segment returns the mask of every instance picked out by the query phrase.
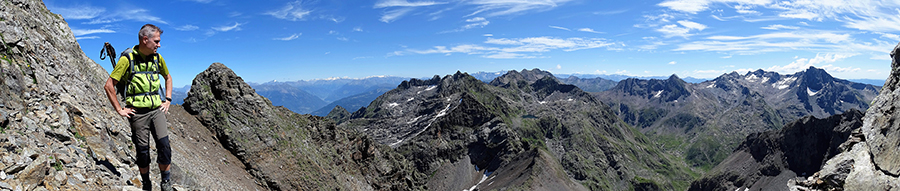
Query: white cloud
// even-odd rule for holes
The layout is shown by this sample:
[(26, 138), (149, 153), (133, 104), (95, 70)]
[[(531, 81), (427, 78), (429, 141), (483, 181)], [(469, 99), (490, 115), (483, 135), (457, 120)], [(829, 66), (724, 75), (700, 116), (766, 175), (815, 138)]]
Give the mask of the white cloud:
[(245, 23), (238, 23), (236, 22), (235, 24), (230, 26), (226, 26), (212, 27), (212, 29), (216, 31), (225, 32), (234, 30), (237, 31), (241, 30), (240, 26), (244, 24)]
[(184, 26), (177, 27), (174, 29), (181, 31), (191, 31), (199, 29), (199, 27), (198, 26), (190, 25), (182, 25)]
[(695, 29), (701, 31), (707, 28), (707, 26), (702, 24), (690, 21), (684, 20), (680, 20), (682, 21), (676, 21), (680, 24), (685, 27), (689, 29)]
[(707, 26), (702, 24), (690, 21), (685, 20), (681, 20), (676, 22), (682, 26), (680, 26), (673, 24), (666, 25), (661, 28), (657, 29), (657, 31), (663, 33), (664, 37), (668, 38), (678, 36), (686, 38), (695, 35), (690, 33), (691, 30), (701, 31), (707, 28)]
[(363, 32), (363, 29), (360, 27), (354, 27), (353, 30), (355, 32)]
[(114, 12), (109, 14), (102, 14), (99, 16), (94, 18), (90, 21), (83, 24), (103, 24), (116, 22), (120, 21), (127, 20), (142, 22), (155, 23), (168, 24), (167, 22), (158, 17), (149, 14), (149, 11), (145, 9), (118, 9)]
[(556, 69), (561, 69), (562, 67), (559, 63), (556, 67)]
[(549, 27), (551, 28), (558, 29), (562, 30), (571, 31), (570, 29), (563, 27), (551, 25)]
[(213, 1), (214, 0), (187, 0), (185, 1), (190, 1), (200, 3), (209, 3)]
[(279, 38), (273, 38), (273, 40), (288, 41), (293, 40), (299, 38), (300, 35), (302, 35), (302, 33), (295, 33), (297, 34), (292, 34), (291, 36)]
[(98, 39), (101, 37), (97, 36), (83, 36), (79, 37), (76, 37), (76, 40), (85, 40), (94, 39)]
[(572, 0), (471, 0), (467, 1), (463, 1), (463, 3), (474, 5), (478, 8), (470, 15), (474, 15), (483, 13), (487, 16), (496, 16), (520, 14), (533, 10), (542, 11), (549, 10)]
[(593, 29), (589, 28), (582, 28), (578, 29), (578, 31), (587, 32), (600, 34), (604, 32), (602, 32), (594, 31)]
[(336, 40), (345, 41), (349, 41), (349, 38), (343, 37), (339, 37), (335, 39), (338, 39)]
[(413, 10), (412, 8), (401, 8), (399, 9), (391, 10), (384, 13), (380, 19), (380, 21), (387, 23), (389, 23), (395, 20), (400, 18), (409, 12)]
[(442, 33), (459, 32), (478, 27), (482, 28), (490, 23), (491, 22), (482, 17), (476, 17), (468, 19), (464, 21), (469, 23), (457, 29), (446, 31), (440, 32)]
[(444, 2), (424, 1), (414, 2), (409, 2), (406, 0), (380, 0), (372, 7), (377, 9), (382, 8), (392, 8), (396, 7), (396, 9), (388, 10), (383, 13), (380, 21), (387, 23), (389, 23), (397, 19), (401, 18), (408, 13), (412, 11), (417, 7), (423, 7), (436, 5), (447, 4)]
[(71, 30), (76, 37), (81, 36), (93, 34), (102, 33), (115, 33), (115, 31), (107, 29), (71, 29)]
[(674, 65), (678, 63), (676, 61), (672, 61), (667, 64), (672, 65)]
[[(796, 58), (796, 60), (789, 64), (782, 66), (773, 66), (767, 69), (767, 71), (773, 71), (781, 73), (793, 73), (804, 70), (810, 67), (818, 64), (831, 63), (835, 62), (851, 57), (859, 55), (855, 53), (833, 53), (821, 54), (817, 53), (815, 57), (810, 59), (808, 58)], [(831, 72), (850, 72), (859, 71), (859, 68), (845, 67), (847, 68), (837, 67), (830, 64), (819, 67)]]
[(884, 38), (889, 39), (895, 41), (900, 41), (900, 35), (893, 34), (887, 33), (875, 33), (877, 34), (881, 34), (881, 38)]
[(66, 7), (56, 7), (48, 6), (48, 9), (53, 12), (62, 15), (66, 19), (78, 20), (83, 19), (92, 19), (102, 15), (106, 11), (105, 8), (99, 7), (88, 6)]
[(431, 49), (425, 50), (420, 50), (408, 49), (407, 52), (419, 54), (442, 54), (449, 55), (455, 53), (483, 55), (487, 58), (538, 58), (541, 52), (546, 52), (555, 50), (570, 51), (614, 46), (618, 43), (609, 42), (605, 39), (591, 38), (592, 39), (576, 38), (569, 38), (565, 39), (553, 37), (531, 37), (529, 38), (515, 38), (511, 39), (503, 38), (489, 38), (485, 41), (485, 45), (468, 44), (453, 46), (455, 47), (436, 46)]
[(489, 37), (492, 37), (494, 35), (492, 34), (485, 34), (481, 36)]
[(413, 2), (409, 2), (406, 0), (381, 0), (375, 4), (374, 8), (398, 7), (413, 7), (430, 6), (432, 5), (447, 4), (443, 2), (425, 1)]
[(760, 27), (763, 29), (773, 30), (790, 29), (794, 30), (799, 29), (799, 27), (793, 26), (788, 26), (777, 24), (773, 24), (775, 25), (770, 25), (766, 27)]
[(292, 21), (305, 20), (305, 17), (309, 15), (313, 11), (302, 8), (302, 1), (293, 1), (295, 2), (290, 2), (280, 9), (274, 10), (264, 13), (264, 14), (272, 16), (279, 19), (283, 19)]

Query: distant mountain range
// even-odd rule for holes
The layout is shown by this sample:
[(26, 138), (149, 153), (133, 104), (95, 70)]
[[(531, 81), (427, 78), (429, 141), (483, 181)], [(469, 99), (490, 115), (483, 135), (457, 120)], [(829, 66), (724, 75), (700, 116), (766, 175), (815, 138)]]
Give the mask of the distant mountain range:
[(664, 148), (684, 157), (694, 167), (710, 168), (726, 157), (748, 134), (778, 128), (801, 117), (809, 115), (822, 118), (852, 109), (865, 110), (877, 94), (881, 87), (834, 78), (823, 69), (811, 68), (794, 74), (786, 75), (761, 70), (740, 74), (735, 72), (723, 75), (713, 80), (697, 83), (687, 83), (674, 75), (664, 80), (627, 79), (620, 82), (612, 89), (594, 94), (602, 101), (610, 105), (621, 119), (636, 127), (649, 136), (661, 140)]
[[(278, 82), (274, 81), (263, 83), (249, 83), (261, 95), (270, 99), (274, 105), (286, 107), (295, 112), (303, 114), (307, 113), (319, 116), (326, 116), (334, 107), (339, 105), (351, 111), (367, 105), (379, 95), (395, 87), (401, 82), (412, 78), (389, 76), (378, 76), (358, 79), (344, 78), (307, 80)], [(663, 80), (669, 78), (665, 76), (653, 76), (639, 77), (614, 74), (552, 74), (562, 83), (575, 85), (587, 92), (601, 92), (612, 88), (620, 81), (632, 78), (644, 80), (654, 79)], [(507, 70), (497, 72), (478, 72), (470, 75), (483, 82), (487, 83), (507, 73)], [(179, 104), (186, 95), (188, 87), (177, 89), (173, 94), (174, 103)], [(883, 84), (884, 80), (857, 79), (849, 81), (871, 84), (877, 86)], [(711, 80), (688, 77), (680, 80), (690, 83), (700, 83)], [(185, 92), (182, 96), (179, 92)]]

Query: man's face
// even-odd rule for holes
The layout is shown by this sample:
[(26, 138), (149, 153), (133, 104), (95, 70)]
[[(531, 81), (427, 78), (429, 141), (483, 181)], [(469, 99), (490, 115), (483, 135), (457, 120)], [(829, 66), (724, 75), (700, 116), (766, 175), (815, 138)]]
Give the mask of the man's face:
[(160, 46), (160, 42), (161, 38), (160, 39), (160, 35), (158, 32), (151, 36), (153, 37), (146, 37), (142, 39), (144, 48), (148, 50), (152, 50), (147, 54), (156, 54), (157, 50)]

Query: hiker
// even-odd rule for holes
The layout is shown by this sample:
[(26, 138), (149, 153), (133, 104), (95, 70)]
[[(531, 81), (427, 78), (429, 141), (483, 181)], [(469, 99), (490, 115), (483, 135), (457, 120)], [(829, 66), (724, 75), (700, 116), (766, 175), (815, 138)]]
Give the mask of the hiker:
[[(135, 145), (137, 158), (136, 163), (140, 170), (143, 190), (151, 190), (152, 186), (149, 175), (150, 155), (149, 139), (151, 134), (155, 140), (157, 151), (157, 162), (160, 170), (161, 178), (160, 186), (163, 191), (172, 190), (172, 183), (170, 179), (171, 150), (169, 142), (166, 115), (171, 102), (172, 88), (172, 78), (167, 68), (165, 60), (156, 52), (160, 45), (160, 35), (164, 32), (156, 26), (151, 24), (145, 24), (139, 31), (139, 44), (133, 47), (131, 51), (126, 50), (118, 61), (105, 84), (104, 88), (111, 103), (120, 116), (127, 117), (131, 127), (132, 140)], [(116, 85), (121, 81), (127, 83), (124, 89), (124, 93), (126, 107), (121, 107), (116, 96)], [(160, 90), (159, 74), (165, 78), (165, 99), (160, 98), (159, 88)]]

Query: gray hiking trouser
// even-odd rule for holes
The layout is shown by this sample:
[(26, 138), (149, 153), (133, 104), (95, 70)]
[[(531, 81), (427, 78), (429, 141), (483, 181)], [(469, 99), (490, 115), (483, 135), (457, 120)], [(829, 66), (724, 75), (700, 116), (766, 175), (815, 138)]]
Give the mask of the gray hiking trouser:
[(149, 167), (150, 161), (150, 148), (149, 144), (151, 135), (155, 140), (157, 151), (157, 163), (161, 165), (166, 165), (171, 164), (171, 149), (169, 144), (167, 124), (165, 113), (162, 112), (160, 108), (153, 109), (139, 108), (135, 108), (135, 115), (130, 118), (129, 120), (132, 132), (132, 140), (136, 147), (137, 159), (136, 164), (141, 168)]

